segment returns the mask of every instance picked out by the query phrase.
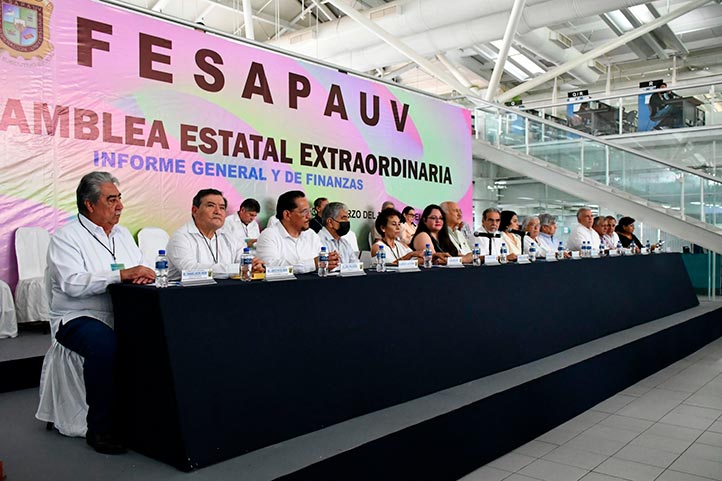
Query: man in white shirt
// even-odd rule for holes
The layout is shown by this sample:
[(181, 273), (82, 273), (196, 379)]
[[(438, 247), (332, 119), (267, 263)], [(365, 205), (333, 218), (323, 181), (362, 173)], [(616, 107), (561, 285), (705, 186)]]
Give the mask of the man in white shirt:
[(547, 213), (539, 214), (540, 228), (540, 232), (538, 238), (538, 243), (546, 253), (555, 253), (557, 252), (559, 240), (554, 237), (557, 227), (556, 220), (556, 216)]
[[(241, 239), (222, 229), (226, 216), (226, 201), (221, 192), (215, 189), (203, 189), (197, 193), (192, 202), (191, 219), (170, 237), (166, 251), (169, 262), (169, 279), (181, 279), (182, 270), (190, 270), (211, 269), (215, 278), (225, 278), (239, 273), (240, 260), (245, 244)], [(262, 271), (263, 267), (259, 259), (254, 258), (253, 265), (253, 271)]]
[(233, 235), (243, 240), (247, 247), (253, 248), (260, 234), (260, 229), (258, 224), (255, 219), (260, 212), (260, 205), (258, 201), (252, 198), (246, 198), (240, 206), (238, 212), (230, 215), (225, 218), (224, 229)]
[(323, 245), (327, 247), (327, 252), (338, 252), (340, 259), (340, 263), (344, 263), (359, 262), (358, 252), (348, 239), (348, 234), (354, 235), (350, 230), (349, 212), (348, 208), (345, 204), (338, 202), (331, 202), (325, 206), (322, 216), (322, 222), (324, 226), (318, 234)]
[(112, 303), (106, 288), (111, 284), (125, 282), (148, 284), (155, 280), (155, 272), (142, 264), (142, 254), (128, 230), (118, 224), (124, 206), (118, 189), (119, 181), (108, 172), (92, 172), (82, 178), (76, 191), (76, 200), (78, 208), (77, 222), (72, 222), (59, 229), (51, 238), (47, 256), (47, 274), (51, 288), (50, 307), (51, 333), (62, 346), (75, 352), (84, 358), (83, 374), (88, 407), (86, 440), (96, 451), (106, 454), (121, 454), (126, 449), (114, 433), (117, 428), (113, 403), (115, 399), (115, 374), (116, 343)]
[(480, 248), (481, 256), (485, 256), (490, 255), (499, 256), (502, 242), (501, 236), (498, 231), (501, 220), (501, 213), (499, 209), (493, 208), (486, 208), (482, 214), (482, 226), (477, 233), (483, 234), (477, 237)]
[(600, 242), (600, 238), (596, 231), (592, 228), (594, 220), (594, 216), (591, 209), (587, 207), (581, 207), (577, 213), (577, 219), (578, 223), (572, 230), (567, 243), (567, 249), (570, 251), (580, 251), (584, 240), (594, 248), (598, 249)]
[(605, 216), (605, 232), (602, 237), (602, 241), (606, 248), (611, 249), (616, 249), (619, 242), (619, 237), (615, 230), (617, 222), (615, 216)]
[(463, 225), (462, 212), (457, 203), (452, 201), (445, 201), (440, 204), (446, 218), (447, 228), (449, 235), (451, 241), (457, 249), (458, 255), (462, 257), (462, 262), (471, 262), (472, 258), (471, 254), (472, 250), (462, 230)]
[[(599, 250), (600, 246), (604, 246), (603, 236), (606, 232), (607, 224), (606, 217), (602, 216), (595, 216), (592, 227), (599, 237), (599, 243), (591, 247), (595, 250)], [(603, 247), (606, 249), (607, 247)]]
[[(318, 257), (322, 244), (318, 234), (309, 229), (311, 214), (308, 201), (302, 191), (288, 191), (279, 197), (276, 208), (276, 216), (280, 222), (271, 227), (267, 227), (260, 235), (256, 245), (257, 255), (266, 265), (271, 267), (292, 265), (295, 273), (305, 273), (314, 271), (317, 267)], [(339, 254), (332, 251), (329, 255), (329, 271), (339, 265)]]

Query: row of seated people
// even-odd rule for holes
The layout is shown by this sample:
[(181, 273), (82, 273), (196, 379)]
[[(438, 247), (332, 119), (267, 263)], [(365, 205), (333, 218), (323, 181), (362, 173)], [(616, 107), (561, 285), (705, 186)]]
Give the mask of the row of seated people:
[[(122, 282), (149, 284), (155, 281), (155, 271), (142, 263), (143, 257), (130, 232), (118, 223), (124, 208), (117, 178), (106, 172), (91, 172), (81, 179), (76, 192), (77, 220), (62, 227), (51, 238), (47, 254), (52, 344), (45, 358), (40, 385), (40, 403), (35, 417), (51, 423), (63, 434), (86, 437), (87, 443), (98, 452), (112, 454), (126, 452), (122, 440), (117, 436), (118, 424), (115, 389), (116, 343), (112, 303), (107, 290), (109, 285)], [(350, 229), (348, 208), (342, 203), (329, 203), (321, 210), (319, 235), (311, 229), (311, 209), (303, 191), (290, 191), (279, 196), (276, 208), (276, 222), (257, 235), (249, 230), (249, 221), (241, 219), (243, 236), (223, 224), (236, 222), (226, 218), (226, 200), (220, 191), (206, 188), (193, 197), (190, 220), (172, 235), (167, 248), (172, 277), (179, 277), (182, 270), (211, 268), (214, 272), (237, 273), (240, 255), (246, 246), (255, 245), (254, 270), (263, 270), (265, 266), (291, 265), (301, 273), (316, 269), (318, 252), (323, 244), (329, 249), (329, 269), (358, 258), (358, 251), (346, 238)], [(390, 263), (416, 256), (429, 243), (435, 252), (435, 263), (445, 263), (448, 256), (468, 257), (470, 228), (463, 225), (461, 211), (453, 201), (425, 207), (408, 247), (400, 240), (403, 223), (411, 231), (415, 212), (407, 211), (407, 222), (402, 222), (404, 215), (390, 207), (383, 210), (374, 223), (380, 239), (373, 247), (384, 244), (389, 247)], [(551, 215), (528, 219), (529, 236), (513, 238), (519, 222), (515, 213), (488, 209), (483, 214), (481, 237), (482, 254), (496, 255), (503, 238), (512, 249), (522, 250), (527, 237), (538, 241), (539, 247), (554, 246), (555, 221)], [(569, 246), (578, 239), (598, 235), (592, 227), (594, 220), (589, 209), (581, 209), (579, 217), (579, 236), (573, 231)]]

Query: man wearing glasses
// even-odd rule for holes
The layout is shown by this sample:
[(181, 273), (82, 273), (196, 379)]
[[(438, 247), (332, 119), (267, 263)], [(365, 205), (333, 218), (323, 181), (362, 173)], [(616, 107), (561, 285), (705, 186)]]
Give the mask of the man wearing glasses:
[(348, 234), (355, 235), (350, 230), (350, 225), (348, 208), (345, 204), (338, 202), (331, 202), (324, 208), (322, 216), (322, 223), (324, 227), (319, 231), (319, 236), (323, 245), (327, 247), (328, 252), (337, 252), (339, 256), (339, 263), (346, 263), (357, 262), (359, 258), (358, 253), (349, 241), (347, 236)]
[[(302, 191), (288, 191), (279, 197), (276, 208), (276, 216), (279, 222), (271, 227), (266, 228), (260, 235), (256, 245), (257, 255), (268, 267), (292, 265), (295, 273), (305, 273), (314, 271), (317, 267), (318, 257), (322, 243), (318, 234), (309, 229), (311, 214), (308, 201)], [(337, 252), (330, 252), (329, 257), (329, 270), (333, 269), (339, 265), (339, 256)]]
[(476, 234), (479, 238), (480, 251), (482, 256), (490, 255), (499, 256), (502, 242), (501, 236), (498, 231), (500, 226), (501, 218), (501, 212), (495, 208), (486, 208), (482, 214), (482, 228)]
[[(215, 278), (225, 278), (239, 273), (240, 259), (246, 245), (243, 239), (222, 229), (225, 221), (227, 203), (221, 191), (214, 189), (204, 189), (199, 191), (193, 199), (191, 212), (192, 218), (172, 235), (168, 243), (167, 252), (169, 263), (169, 279), (181, 279), (182, 270), (191, 270), (208, 269), (212, 271)], [(253, 264), (253, 271), (262, 271), (263, 267), (261, 261), (254, 257)]]

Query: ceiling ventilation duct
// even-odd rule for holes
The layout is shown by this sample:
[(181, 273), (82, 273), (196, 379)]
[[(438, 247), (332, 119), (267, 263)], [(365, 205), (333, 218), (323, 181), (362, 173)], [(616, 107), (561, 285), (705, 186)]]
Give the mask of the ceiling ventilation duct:
[[(544, 27), (532, 31), (523, 35), (519, 35), (516, 40), (523, 48), (548, 61), (556, 65), (560, 65), (569, 61), (582, 55), (582, 53), (571, 45), (571, 39), (548, 28)], [(599, 73), (588, 66), (580, 66), (571, 70), (569, 73), (581, 81), (588, 84), (596, 82), (599, 77)], [(560, 47), (558, 43), (560, 39), (567, 41), (568, 47), (564, 48)], [(557, 41), (550, 40), (556, 36)]]
[[(447, 52), (460, 47), (478, 45), (502, 39), (512, 3), (504, 0), (447, 1), (429, 0), (417, 0), (403, 3), (403, 14), (384, 17), (377, 23), (420, 55), (429, 57), (441, 52)], [(368, 71), (409, 60), (394, 48), (369, 34), (363, 34), (361, 44), (371, 46), (359, 47), (359, 37), (356, 33), (347, 39), (345, 35), (345, 17), (337, 22), (323, 24), (334, 28), (332, 37), (328, 33), (328, 27), (319, 30), (318, 39), (299, 46), (282, 45), (276, 42), (270, 42), (279, 47), (318, 58), (356, 71)], [(602, 2), (595, 0), (551, 0), (541, 3), (536, 0), (528, 0), (517, 32), (524, 34), (541, 27), (575, 19), (596, 15), (627, 6), (643, 4), (646, 0), (606, 0)], [(430, 26), (445, 22), (454, 17), (457, 22), (434, 28)], [(501, 4), (508, 5), (508, 10), (498, 11)], [(332, 57), (324, 54), (331, 51), (340, 52)], [(410, 30), (418, 32), (410, 35), (402, 36)], [(387, 25), (401, 26), (399, 31)], [(459, 13), (463, 14), (459, 20)]]
[(571, 38), (565, 35), (560, 32), (549, 30), (549, 40), (558, 46), (563, 49), (567, 49), (572, 47), (573, 43)]

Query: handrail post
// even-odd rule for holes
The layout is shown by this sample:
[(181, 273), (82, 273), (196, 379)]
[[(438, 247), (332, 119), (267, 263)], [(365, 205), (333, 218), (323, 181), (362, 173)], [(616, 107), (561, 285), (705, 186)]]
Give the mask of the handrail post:
[(528, 156), (530, 152), (530, 143), (529, 120), (527, 117), (524, 117), (525, 125), (525, 151)]
[(584, 179), (584, 139), (580, 139), (580, 177), (583, 182)]
[(705, 223), (705, 209), (704, 188), (704, 180), (700, 178), (700, 220)]
[(685, 216), (685, 183), (684, 172), (681, 172), (680, 179), (681, 183), (680, 198), (680, 214), (683, 219)]
[(610, 150), (608, 145), (605, 145), (605, 183), (608, 187), (610, 183)]
[(623, 106), (622, 97), (618, 97), (618, 134), (623, 134), (623, 117), (624, 119)]
[(501, 111), (498, 111), (497, 122), (498, 122), (497, 129), (497, 135), (496, 144), (497, 148), (500, 148), (501, 144), (502, 126), (502, 115)]

